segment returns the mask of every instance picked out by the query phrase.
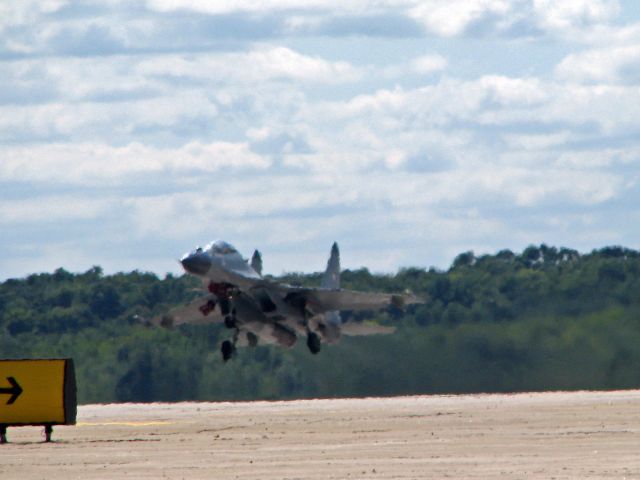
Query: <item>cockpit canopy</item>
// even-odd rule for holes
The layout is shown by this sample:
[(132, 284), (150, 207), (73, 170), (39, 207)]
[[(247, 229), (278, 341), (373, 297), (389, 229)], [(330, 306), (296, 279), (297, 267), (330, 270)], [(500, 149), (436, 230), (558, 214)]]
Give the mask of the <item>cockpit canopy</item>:
[(207, 250), (210, 250), (212, 254), (222, 255), (237, 254), (237, 250), (230, 244), (222, 240), (218, 240), (207, 246)]

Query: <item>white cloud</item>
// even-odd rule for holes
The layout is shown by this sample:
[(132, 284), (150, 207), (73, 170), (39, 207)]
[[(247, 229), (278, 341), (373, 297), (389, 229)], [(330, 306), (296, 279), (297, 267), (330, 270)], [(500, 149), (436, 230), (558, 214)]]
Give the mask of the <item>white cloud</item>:
[(32, 22), (34, 17), (42, 13), (53, 13), (69, 3), (67, 0), (5, 0), (0, 5), (0, 31), (7, 26), (23, 25)]
[(97, 199), (85, 198), (80, 201), (77, 197), (69, 195), (57, 195), (22, 200), (0, 201), (0, 224), (13, 224), (46, 223), (63, 221), (93, 219), (103, 214), (113, 207), (113, 202), (108, 199)]
[(545, 150), (555, 146), (561, 145), (569, 140), (571, 136), (571, 133), (567, 131), (556, 132), (558, 133), (544, 134), (506, 134), (504, 138), (507, 144), (511, 147), (518, 150), (536, 151), (537, 150)]
[(636, 44), (597, 49), (569, 55), (563, 59), (556, 69), (556, 75), (562, 80), (581, 83), (604, 83), (608, 84), (623, 83), (631, 83), (640, 84), (640, 43)]
[(162, 76), (197, 79), (227, 83), (233, 81), (245, 84), (275, 80), (285, 80), (315, 83), (338, 83), (355, 81), (361, 76), (360, 72), (347, 62), (330, 62), (317, 57), (306, 56), (285, 47), (271, 47), (265, 46), (246, 53), (203, 54), (183, 56), (179, 55), (166, 55), (159, 58), (153, 57), (139, 63), (135, 70), (145, 77)]
[(618, 0), (533, 0), (534, 11), (537, 16), (541, 26), (554, 30), (560, 31), (572, 28), (594, 25), (595, 24), (606, 24), (618, 15), (620, 11), (620, 6)]
[[(609, 148), (580, 151), (572, 151), (564, 152), (559, 155), (555, 163), (559, 168), (588, 169), (610, 169), (616, 166), (632, 166), (640, 163), (640, 147), (626, 148), (628, 149), (614, 148)], [(630, 186), (637, 184), (640, 178), (640, 171), (635, 176), (625, 177), (625, 185)]]
[(503, 106), (514, 107), (528, 107), (537, 105), (548, 99), (548, 93), (539, 80), (534, 78), (514, 78), (493, 75), (481, 77), (479, 81), (481, 86), (487, 93), (491, 100)]
[[(326, 137), (314, 144), (317, 154), (288, 158), (289, 162), (330, 175), (348, 174), (346, 182), (356, 175), (369, 188), (365, 191), (356, 188), (357, 198), (373, 205), (388, 201), (397, 210), (412, 206), (430, 209), (440, 205), (460, 205), (496, 202), (531, 208), (560, 203), (585, 206), (606, 202), (624, 193), (627, 184), (623, 172), (608, 171), (612, 163), (588, 161), (594, 152), (582, 152), (582, 162), (568, 160), (571, 144), (594, 140), (594, 129), (605, 138), (614, 132), (633, 128), (634, 105), (640, 102), (638, 89), (573, 86), (543, 82), (537, 79), (485, 76), (473, 81), (465, 82), (444, 79), (436, 85), (408, 90), (397, 88), (359, 96), (346, 102), (335, 102), (307, 112), (303, 118), (329, 118), (333, 129), (316, 124), (315, 133), (326, 132)], [(429, 157), (450, 163), (443, 172), (420, 174), (415, 171), (421, 164), (428, 165)], [(640, 161), (626, 150), (625, 166)], [(418, 152), (425, 160), (408, 162)], [(376, 172), (386, 181), (376, 181), (372, 172)], [(590, 130), (583, 131), (583, 125), (591, 125)]]
[[(371, 94), (357, 96), (347, 102), (328, 105), (326, 113), (334, 118), (346, 118), (369, 117), (368, 125), (384, 120), (386, 128), (396, 130), (406, 128), (405, 121), (416, 127), (426, 128), (444, 127), (454, 121), (468, 121), (476, 123), (489, 122), (497, 122), (502, 115), (534, 116), (535, 108), (543, 106), (553, 100), (555, 86), (546, 85), (534, 78), (513, 78), (502, 76), (489, 75), (470, 81), (462, 81), (451, 78), (444, 78), (439, 83), (408, 90), (397, 87), (392, 90), (383, 89)], [(393, 128), (393, 123), (398, 120), (402, 121)]]
[[(318, 25), (324, 16), (387, 14), (403, 14), (423, 25), (428, 33), (444, 37), (463, 35), (471, 25), (486, 20), (492, 22), (494, 31), (500, 32), (507, 31), (516, 24), (528, 24), (529, 26), (562, 34), (571, 34), (578, 30), (609, 24), (619, 13), (621, 9), (617, 0), (410, 0), (361, 0), (349, 2), (341, 2), (337, 0), (281, 0), (259, 1), (244, 0), (237, 2), (194, 0), (148, 0), (149, 8), (163, 12), (178, 10), (188, 10), (210, 14), (225, 14), (241, 12), (252, 14), (281, 14), (291, 31), (305, 31), (300, 26)], [(562, 32), (568, 28), (571, 32)]]
[(266, 82), (284, 81), (316, 84), (336, 84), (358, 81), (363, 75), (359, 69), (344, 61), (331, 62), (316, 56), (304, 55), (285, 47), (263, 45), (255, 47), (247, 52), (179, 54), (95, 57), (84, 58), (72, 57), (59, 57), (25, 60), (3, 63), (4, 81), (11, 81), (13, 85), (29, 85), (35, 92), (39, 89), (55, 90), (57, 97), (75, 101), (110, 101), (120, 99), (128, 101), (156, 97), (180, 86), (179, 94), (185, 96), (197, 89), (234, 85), (259, 84), (262, 88)]
[(448, 37), (462, 34), (470, 24), (488, 14), (499, 16), (504, 16), (511, 11), (513, 2), (508, 0), (432, 0), (424, 2), (417, 2), (409, 11), (409, 15), (426, 26), (429, 31), (441, 36)]
[(232, 2), (221, 0), (147, 0), (147, 4), (150, 8), (162, 11), (172, 11), (181, 9), (190, 10), (212, 14), (223, 14), (235, 12), (274, 12), (289, 10), (296, 12), (324, 12), (328, 11), (335, 12), (366, 13), (383, 11), (393, 8), (400, 8), (415, 5), (419, 0), (356, 0), (348, 2), (337, 0), (239, 0)]
[(414, 71), (420, 74), (430, 74), (439, 71), (444, 70), (447, 66), (447, 59), (440, 55), (426, 55), (414, 59), (411, 65)]
[[(71, 3), (48, 16), (35, 5), (33, 18), (15, 4), (2, 33), (0, 60), (0, 228), (11, 233), (2, 247), (29, 256), (19, 245), (42, 246), (42, 237), (56, 236), (49, 249), (40, 248), (42, 265), (89, 265), (163, 270), (161, 255), (173, 269), (172, 257), (195, 244), (216, 237), (228, 238), (249, 254), (253, 246), (275, 251), (270, 260), (273, 269), (313, 270), (308, 258), (324, 260), (327, 246), (336, 239), (350, 252), (348, 264), (392, 271), (397, 265), (447, 265), (456, 254), (470, 248), (488, 251), (540, 242), (593, 246), (596, 240), (614, 238), (619, 244), (638, 237), (638, 228), (619, 211), (637, 203), (639, 153), (637, 111), (640, 26), (626, 22), (616, 2), (601, 0), (536, 1), (532, 0), (407, 0), (211, 2), (157, 0), (150, 11), (117, 3), (99, 3), (95, 20)], [(8, 262), (0, 255), (4, 275), (42, 269), (34, 263)], [(91, 253), (77, 232), (92, 228), (105, 250)], [(446, 41), (425, 42), (416, 23), (424, 26), (424, 35), (448, 37)], [(104, 41), (103, 48), (81, 48), (91, 36)], [(112, 248), (115, 243), (129, 252), (158, 250), (147, 257)], [(217, 22), (228, 22), (240, 27), (222, 32)], [(65, 230), (47, 230), (51, 222), (65, 225)]]
[(165, 173), (170, 175), (191, 174), (195, 172), (216, 172), (222, 170), (254, 169), (261, 170), (269, 167), (269, 161), (251, 152), (246, 144), (221, 142), (206, 144), (192, 142), (178, 148), (157, 148), (135, 143), (122, 147), (116, 147), (105, 144), (53, 144), (5, 148), (0, 166), (0, 181), (47, 182), (52, 181), (65, 184), (100, 184), (137, 175), (156, 173)]
[(564, 202), (576, 205), (595, 205), (614, 198), (620, 190), (622, 183), (622, 177), (615, 175), (604, 175), (600, 172), (581, 172), (574, 170), (551, 169), (545, 168), (538, 171), (521, 169), (502, 169), (498, 171), (493, 171), (491, 177), (491, 187), (502, 192), (519, 206), (528, 207), (540, 206), (542, 204), (560, 204)]
[[(83, 272), (99, 263), (104, 266), (103, 262), (96, 261), (96, 252), (84, 245), (70, 239), (69, 241), (55, 242), (50, 241), (25, 244), (16, 246), (11, 253), (11, 257), (2, 259), (2, 271), (7, 277), (25, 275), (32, 273), (51, 272), (58, 268), (62, 267), (70, 271)], [(117, 271), (109, 268), (111, 272)]]

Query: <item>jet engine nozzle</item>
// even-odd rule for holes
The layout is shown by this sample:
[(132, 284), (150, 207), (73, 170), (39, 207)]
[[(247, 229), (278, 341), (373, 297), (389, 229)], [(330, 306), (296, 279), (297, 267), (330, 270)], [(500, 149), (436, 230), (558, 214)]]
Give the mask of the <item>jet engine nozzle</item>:
[(197, 252), (185, 255), (180, 261), (184, 269), (189, 273), (196, 275), (206, 275), (211, 267), (211, 260), (206, 254)]

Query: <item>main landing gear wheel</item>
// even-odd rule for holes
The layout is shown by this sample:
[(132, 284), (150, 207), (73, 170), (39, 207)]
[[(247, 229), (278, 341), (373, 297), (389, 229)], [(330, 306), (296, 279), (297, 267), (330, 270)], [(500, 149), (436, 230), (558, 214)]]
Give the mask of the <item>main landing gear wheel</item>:
[(307, 338), (307, 345), (311, 353), (315, 355), (316, 354), (320, 352), (321, 346), (321, 341), (320, 337), (317, 333), (313, 332), (309, 332)]
[(258, 344), (258, 337), (252, 332), (247, 332), (246, 336), (249, 347), (256, 347)]
[(235, 350), (235, 347), (231, 341), (227, 340), (226, 340), (222, 343), (221, 348), (221, 350), (223, 361), (226, 362), (230, 359), (232, 355)]

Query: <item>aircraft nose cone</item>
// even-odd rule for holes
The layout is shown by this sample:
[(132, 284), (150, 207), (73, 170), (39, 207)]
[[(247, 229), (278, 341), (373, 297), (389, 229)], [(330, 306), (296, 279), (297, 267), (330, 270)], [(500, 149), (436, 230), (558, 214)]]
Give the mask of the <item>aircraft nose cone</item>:
[(198, 253), (187, 255), (181, 259), (181, 263), (184, 269), (189, 273), (196, 275), (205, 275), (209, 270), (211, 266), (211, 262), (209, 258), (203, 254)]

